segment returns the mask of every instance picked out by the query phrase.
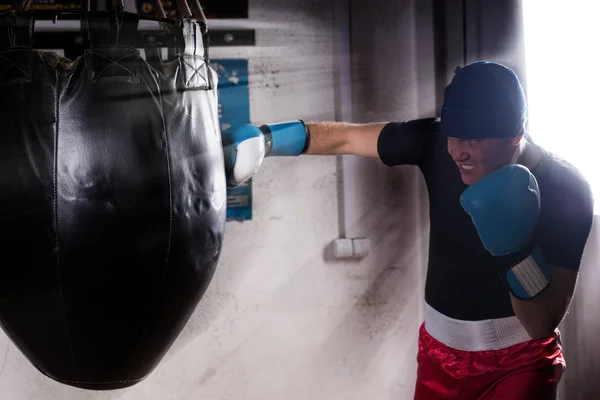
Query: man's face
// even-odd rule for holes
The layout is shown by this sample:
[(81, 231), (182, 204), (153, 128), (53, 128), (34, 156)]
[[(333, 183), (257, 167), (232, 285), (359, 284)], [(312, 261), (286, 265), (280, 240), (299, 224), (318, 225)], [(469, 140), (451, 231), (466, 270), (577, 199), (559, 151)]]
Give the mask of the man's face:
[(464, 139), (448, 137), (448, 150), (451, 156), (456, 163), (460, 171), (462, 180), (465, 184), (470, 185), (490, 173), (500, 168), (512, 163), (518, 145), (522, 136), (511, 138)]

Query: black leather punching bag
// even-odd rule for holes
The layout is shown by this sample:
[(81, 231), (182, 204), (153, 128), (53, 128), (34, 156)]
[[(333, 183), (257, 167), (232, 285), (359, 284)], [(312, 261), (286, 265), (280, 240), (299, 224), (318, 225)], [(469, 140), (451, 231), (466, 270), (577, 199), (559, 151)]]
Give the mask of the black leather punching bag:
[(169, 27), (176, 40), (175, 56), (169, 62), (143, 60), (135, 46), (139, 16), (121, 11), (84, 13), (91, 46), (76, 61), (34, 50), (32, 13), (7, 13), (1, 22), (0, 77), (0, 324), (11, 340), (42, 373), (55, 380), (76, 387), (99, 390), (123, 388), (143, 380), (161, 360), (192, 314), (213, 276), (221, 252), (226, 208), (226, 190), (218, 116), (217, 75), (208, 63), (205, 26), (194, 19), (179, 18)]

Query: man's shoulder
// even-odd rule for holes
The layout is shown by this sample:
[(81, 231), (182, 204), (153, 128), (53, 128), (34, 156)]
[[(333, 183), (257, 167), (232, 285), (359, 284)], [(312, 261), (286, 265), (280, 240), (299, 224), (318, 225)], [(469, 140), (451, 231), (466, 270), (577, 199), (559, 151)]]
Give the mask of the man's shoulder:
[(534, 173), (540, 187), (541, 196), (542, 218), (549, 218), (556, 222), (587, 221), (593, 219), (594, 200), (591, 185), (580, 170), (573, 164), (555, 154), (545, 151), (545, 163), (538, 174)]
[(583, 251), (592, 226), (594, 215), (594, 201), (590, 185), (578, 168), (566, 160), (546, 151), (542, 168), (534, 172), (540, 188), (541, 200), (541, 208), (539, 236), (541, 248), (548, 263), (555, 266), (576, 270), (579, 268)]
[(425, 117), (427, 118), (422, 118), (392, 122), (388, 123), (386, 128), (391, 129), (397, 130), (408, 131), (425, 135), (432, 135), (437, 136), (440, 132), (440, 117)]
[(582, 199), (589, 199), (592, 195), (591, 187), (588, 181), (582, 172), (572, 163), (551, 152), (544, 150), (543, 160), (544, 164), (541, 169), (539, 178), (537, 175), (536, 177), (545, 186), (552, 189), (549, 194), (560, 197), (569, 196), (576, 196)]
[(377, 146), (379, 156), (385, 165), (391, 166), (404, 165), (417, 165), (421, 166), (426, 163), (436, 151), (439, 136), (439, 118), (431, 117), (433, 118), (426, 118), (407, 120), (400, 122), (390, 122), (384, 126), (379, 135)]

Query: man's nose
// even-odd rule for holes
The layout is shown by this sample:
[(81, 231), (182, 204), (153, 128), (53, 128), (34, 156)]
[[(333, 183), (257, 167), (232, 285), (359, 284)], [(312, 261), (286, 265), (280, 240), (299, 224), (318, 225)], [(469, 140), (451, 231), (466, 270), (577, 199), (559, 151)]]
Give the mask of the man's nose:
[(449, 152), (454, 161), (460, 162), (463, 161), (467, 160), (469, 157), (468, 152), (466, 152), (464, 148), (459, 144), (453, 142), (448, 144), (448, 146)]

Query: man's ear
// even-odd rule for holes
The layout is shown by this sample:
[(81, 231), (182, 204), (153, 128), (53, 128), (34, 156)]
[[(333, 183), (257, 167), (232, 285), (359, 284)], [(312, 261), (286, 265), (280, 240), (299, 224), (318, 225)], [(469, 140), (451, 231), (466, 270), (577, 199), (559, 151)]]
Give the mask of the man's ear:
[(523, 139), (524, 135), (522, 133), (521, 135), (515, 136), (515, 137), (511, 139), (511, 145), (514, 147), (518, 146)]

